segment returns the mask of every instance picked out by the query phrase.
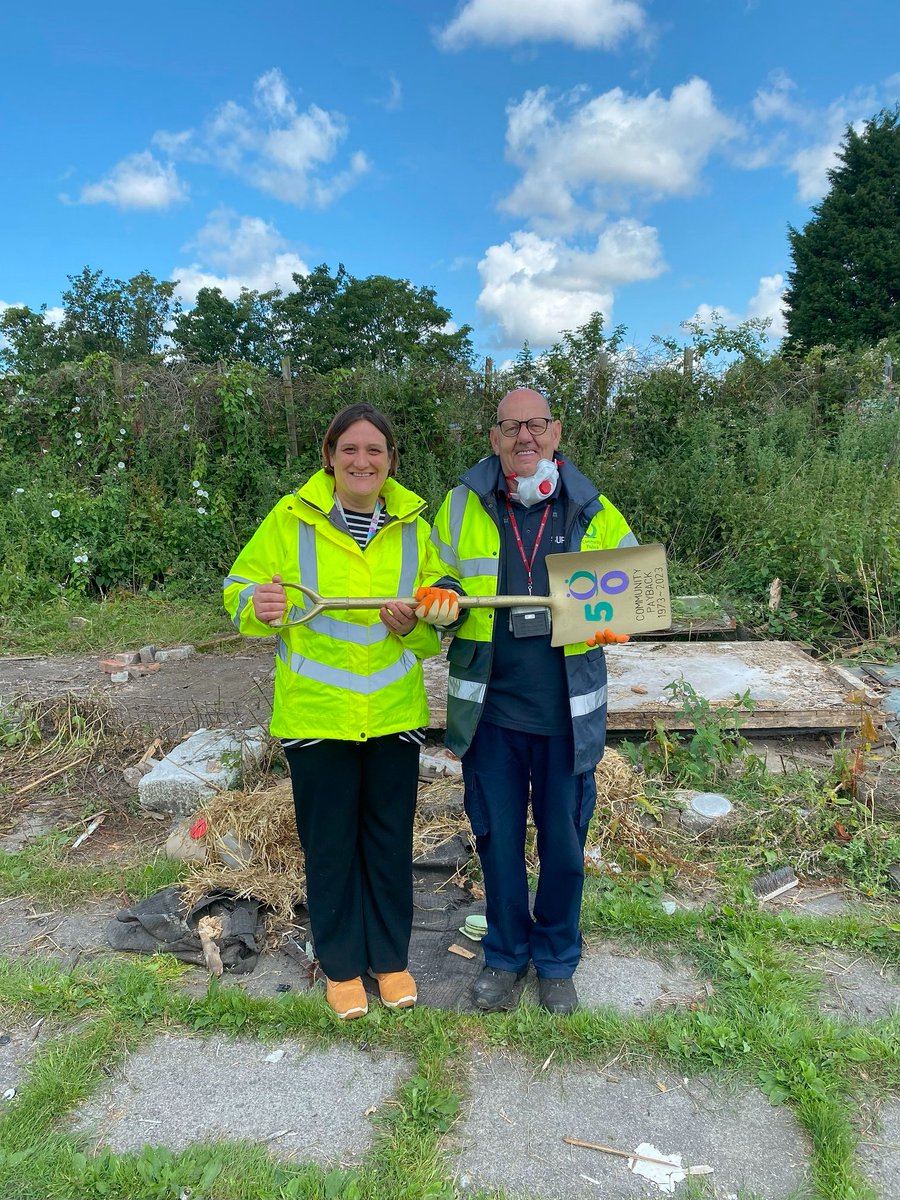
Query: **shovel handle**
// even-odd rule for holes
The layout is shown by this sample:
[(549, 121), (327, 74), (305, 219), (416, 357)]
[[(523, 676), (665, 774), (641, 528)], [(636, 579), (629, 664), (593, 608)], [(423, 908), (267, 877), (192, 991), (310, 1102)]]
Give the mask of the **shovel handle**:
[[(307, 623), (322, 612), (328, 610), (363, 610), (378, 609), (392, 603), (404, 603), (414, 607), (420, 602), (414, 597), (366, 597), (325, 598), (303, 584), (284, 582), (281, 586), (299, 591), (311, 603), (311, 607), (305, 608), (300, 616), (292, 620), (272, 624), (272, 628), (281, 629), (297, 626)], [(552, 596), (459, 596), (459, 606), (464, 609), (475, 608), (552, 607)]]

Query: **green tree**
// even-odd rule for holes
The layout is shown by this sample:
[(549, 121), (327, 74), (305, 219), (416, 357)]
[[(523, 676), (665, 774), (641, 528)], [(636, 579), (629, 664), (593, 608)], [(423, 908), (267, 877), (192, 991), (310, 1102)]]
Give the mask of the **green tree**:
[(789, 349), (802, 350), (829, 343), (844, 349), (873, 343), (900, 330), (900, 106), (892, 112), (884, 111), (867, 122), (861, 134), (849, 126), (839, 155), (840, 165), (829, 171), (830, 192), (813, 209), (813, 216), (801, 232), (789, 226), (789, 240), (794, 269), (788, 272), (789, 286), (785, 294)]
[(456, 330), (447, 329), (451, 319), (450, 311), (437, 303), (434, 288), (413, 286), (409, 281), (384, 276), (352, 277), (341, 263), (333, 276), (324, 263), (305, 276), (294, 275), (295, 290), (274, 301), (273, 308), (285, 351), (291, 355), (296, 364), (320, 375), (339, 368), (370, 366), (394, 371), (413, 365), (443, 366), (469, 363), (472, 353), (469, 325)]
[(175, 282), (157, 280), (145, 270), (126, 281), (110, 278), (85, 266), (79, 275), (68, 276), (70, 287), (62, 294), (64, 314), (60, 329), (66, 361), (81, 361), (92, 353), (105, 353), (122, 360), (135, 360), (149, 357), (160, 350), (165, 331), (178, 306), (173, 303)]
[(171, 336), (174, 347), (189, 361), (210, 364), (223, 360), (229, 362), (244, 361), (273, 370), (277, 369), (280, 350), (273, 325), (272, 303), (280, 294), (278, 289), (263, 293), (243, 288), (236, 301), (229, 300), (218, 287), (210, 288), (199, 289), (193, 309), (177, 314)]
[(43, 374), (59, 365), (65, 359), (65, 348), (58, 329), (46, 316), (46, 305), (36, 312), (27, 306), (9, 306), (0, 317), (0, 366), (12, 373), (33, 377)]

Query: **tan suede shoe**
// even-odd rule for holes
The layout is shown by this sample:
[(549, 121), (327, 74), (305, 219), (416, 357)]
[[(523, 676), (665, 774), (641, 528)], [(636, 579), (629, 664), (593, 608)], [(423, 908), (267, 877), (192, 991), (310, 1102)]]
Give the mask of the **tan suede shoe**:
[(407, 1008), (415, 1005), (417, 998), (417, 990), (415, 981), (409, 972), (405, 971), (382, 973), (372, 972), (377, 981), (381, 1000), (388, 1008)]
[(344, 981), (336, 982), (326, 977), (326, 1001), (341, 1020), (353, 1019), (366, 1015), (368, 1008), (367, 996), (361, 978), (358, 977)]

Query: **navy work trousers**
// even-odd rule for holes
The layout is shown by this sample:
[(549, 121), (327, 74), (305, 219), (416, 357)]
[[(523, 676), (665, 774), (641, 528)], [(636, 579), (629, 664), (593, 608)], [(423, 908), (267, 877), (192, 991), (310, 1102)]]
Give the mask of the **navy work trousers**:
[(412, 837), (418, 778), (419, 746), (394, 734), (358, 743), (330, 739), (285, 751), (290, 768), (298, 834), (305, 856), (308, 908), (317, 958), (329, 979), (340, 981), (363, 975), (369, 968), (380, 973), (406, 969), (413, 913), (412, 870)]
[[(548, 737), (500, 727), (481, 721), (463, 761), (466, 811), (475, 835), (485, 883), (488, 933), (483, 942), (486, 964), (500, 970), (519, 971), (532, 961), (540, 978), (563, 978), (572, 976), (581, 956), (580, 912), (584, 877), (584, 846), (597, 795), (593, 772), (572, 776), (573, 747), (571, 735)], [(533, 917), (530, 912), (524, 852), (529, 795), (535, 827), (540, 868)]]

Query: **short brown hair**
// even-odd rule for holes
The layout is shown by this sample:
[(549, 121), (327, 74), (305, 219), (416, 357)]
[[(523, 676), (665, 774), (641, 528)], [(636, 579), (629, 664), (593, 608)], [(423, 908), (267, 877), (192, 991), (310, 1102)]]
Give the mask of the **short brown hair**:
[(389, 475), (394, 476), (398, 467), (398, 452), (396, 440), (388, 418), (379, 410), (367, 402), (359, 402), (343, 408), (331, 420), (322, 443), (321, 453), (323, 467), (327, 474), (333, 475), (333, 467), (330, 461), (335, 452), (339, 438), (352, 425), (359, 421), (367, 421), (379, 430), (385, 438), (390, 460)]

